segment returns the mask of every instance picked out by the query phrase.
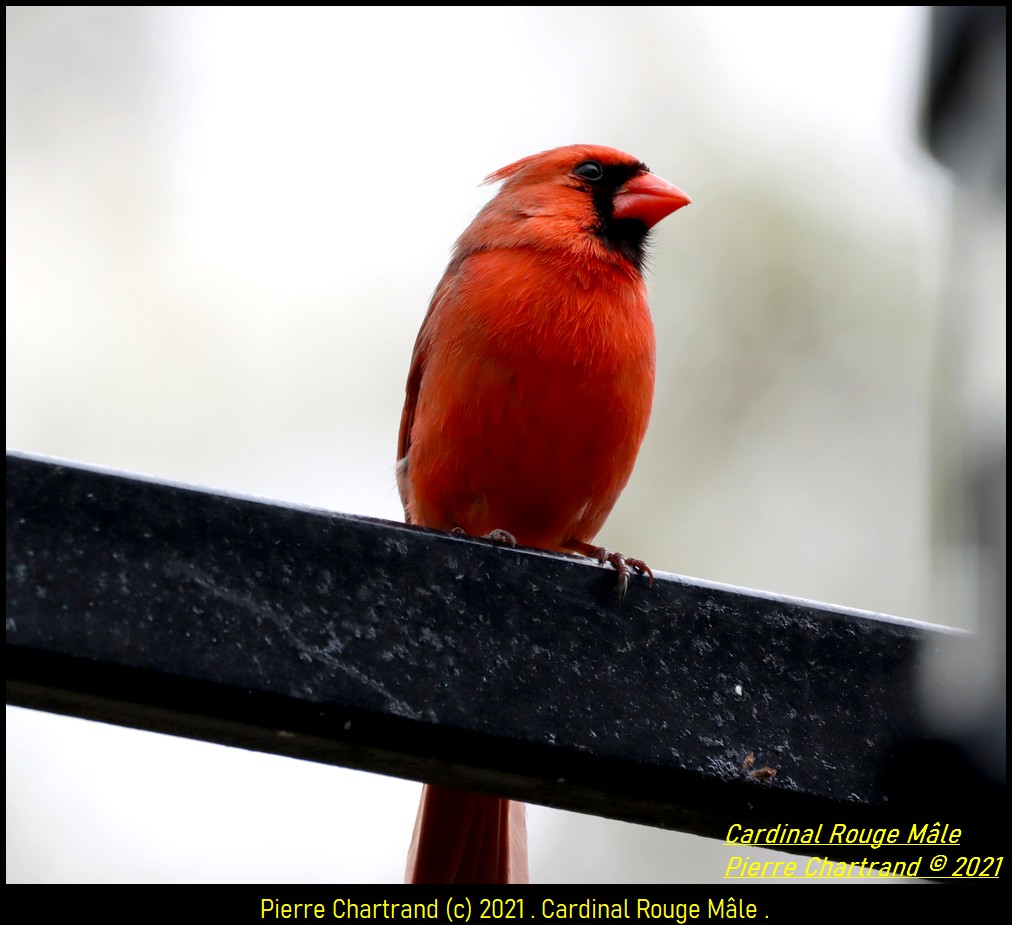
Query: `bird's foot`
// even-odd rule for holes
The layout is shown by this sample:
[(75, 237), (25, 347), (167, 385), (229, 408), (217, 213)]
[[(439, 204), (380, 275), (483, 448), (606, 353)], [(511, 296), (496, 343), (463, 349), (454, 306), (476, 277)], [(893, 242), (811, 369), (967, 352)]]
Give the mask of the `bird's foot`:
[(619, 597), (623, 598), (627, 592), (629, 578), (634, 572), (648, 578), (649, 586), (653, 587), (654, 581), (653, 572), (644, 560), (632, 557), (627, 557), (618, 552), (611, 552), (604, 547), (597, 546), (579, 541), (567, 541), (565, 547), (597, 560), (601, 565), (610, 564), (618, 574), (618, 585)]
[[(513, 534), (505, 530), (496, 528), (486, 534), (481, 538), (512, 547), (517, 547), (517, 541)], [(460, 527), (456, 527), (451, 530), (452, 533), (460, 535), (468, 535), (464, 529)]]
[(648, 578), (650, 588), (654, 583), (654, 577), (652, 571), (645, 561), (632, 557), (627, 557), (618, 552), (609, 552), (605, 547), (598, 547), (596, 558), (602, 566), (606, 563), (611, 564), (618, 574), (618, 589), (620, 598), (624, 598), (628, 588), (629, 576), (634, 572)]

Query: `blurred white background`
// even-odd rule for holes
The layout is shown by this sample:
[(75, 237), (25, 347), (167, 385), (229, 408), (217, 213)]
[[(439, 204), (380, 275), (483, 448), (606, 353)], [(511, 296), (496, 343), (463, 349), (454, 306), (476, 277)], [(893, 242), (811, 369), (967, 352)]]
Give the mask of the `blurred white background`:
[[(7, 8), (7, 446), (323, 508), (400, 520), (392, 462), (411, 345), (453, 241), (491, 192), (478, 185), (485, 174), (529, 153), (572, 142), (606, 143), (636, 154), (695, 201), (657, 228), (650, 273), (660, 366), (654, 417), (636, 472), (600, 540), (643, 557), (659, 569), (919, 619), (932, 619), (928, 578), (930, 346), (950, 188), (914, 135), (926, 17), (922, 8), (464, 8), (199, 9)], [(7, 708), (7, 881), (399, 881), (417, 802), (418, 784)], [(730, 849), (712, 841), (532, 807), (531, 872), (536, 881), (709, 881), (721, 878)]]

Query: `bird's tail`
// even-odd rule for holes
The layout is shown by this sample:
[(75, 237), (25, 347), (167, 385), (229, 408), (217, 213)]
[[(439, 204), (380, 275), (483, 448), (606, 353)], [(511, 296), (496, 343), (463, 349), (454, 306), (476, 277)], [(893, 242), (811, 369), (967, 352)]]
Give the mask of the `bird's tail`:
[(407, 864), (406, 883), (528, 883), (527, 841), (524, 805), (492, 796), (440, 786), (426, 785), (423, 790)]

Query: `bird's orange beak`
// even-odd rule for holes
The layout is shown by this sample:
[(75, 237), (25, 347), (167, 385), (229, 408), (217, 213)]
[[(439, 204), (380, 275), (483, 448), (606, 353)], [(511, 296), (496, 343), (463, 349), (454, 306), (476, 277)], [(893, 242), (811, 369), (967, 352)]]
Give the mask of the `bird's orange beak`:
[(644, 223), (647, 228), (651, 228), (668, 215), (680, 208), (691, 203), (691, 199), (682, 190), (660, 177), (650, 173), (644, 173), (633, 178), (619, 188), (613, 199), (613, 217), (619, 219), (636, 219)]

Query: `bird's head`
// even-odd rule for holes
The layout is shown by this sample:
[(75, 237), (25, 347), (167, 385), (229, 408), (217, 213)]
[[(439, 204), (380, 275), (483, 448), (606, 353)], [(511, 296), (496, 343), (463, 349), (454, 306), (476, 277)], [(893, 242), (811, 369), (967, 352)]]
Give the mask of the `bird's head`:
[[(648, 230), (668, 215), (691, 202), (682, 190), (651, 172), (641, 160), (612, 148), (595, 145), (570, 145), (526, 157), (490, 174), (486, 182), (504, 181), (499, 193), (482, 211), (472, 227), (484, 243), (495, 241), (497, 246), (564, 247), (571, 250), (606, 252), (641, 269)], [(469, 242), (462, 239), (460, 245), (466, 249)]]

